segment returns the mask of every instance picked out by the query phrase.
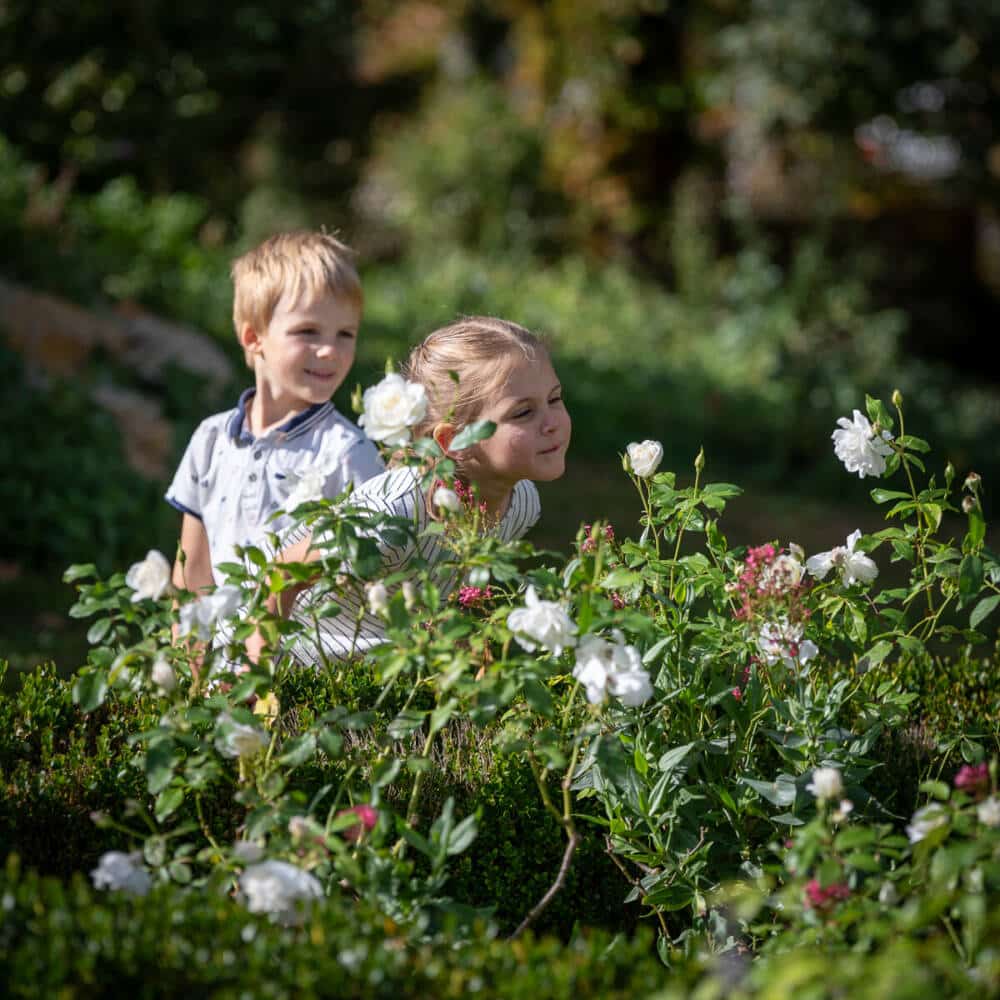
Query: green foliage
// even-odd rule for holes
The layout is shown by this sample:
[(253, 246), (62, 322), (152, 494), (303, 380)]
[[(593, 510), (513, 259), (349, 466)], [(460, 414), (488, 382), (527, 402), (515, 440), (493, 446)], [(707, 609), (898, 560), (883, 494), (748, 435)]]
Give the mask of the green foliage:
[(336, 894), (313, 910), (302, 928), (285, 928), (247, 910), (226, 895), (224, 882), (203, 893), (163, 886), (144, 898), (97, 894), (78, 877), (66, 885), (21, 872), (16, 859), (9, 857), (0, 887), (5, 903), (0, 920), (0, 943), (5, 957), (0, 986), (6, 997), (39, 995), (96, 996), (110, 987), (134, 997), (174, 997), (180, 994), (274, 998), (353, 997), (459, 998), (474, 992), (481, 997), (528, 998), (628, 998), (649, 993), (665, 983), (668, 975), (656, 958), (649, 934), (641, 933), (631, 939), (594, 932), (578, 935), (567, 946), (552, 938), (526, 939), (513, 946), (480, 933), (470, 942), (447, 939), (427, 945), (409, 943), (399, 927), (362, 903)]
[(85, 558), (94, 558), (106, 569), (142, 554), (153, 543), (168, 548), (176, 527), (176, 514), (162, 500), (162, 485), (137, 474), (125, 460), (120, 432), (111, 415), (98, 408), (90, 398), (87, 380), (61, 381), (41, 385), (27, 377), (21, 359), (8, 348), (0, 344), (0, 374), (7, 388), (0, 403), (0, 418), (7, 430), (0, 445), (0, 459), (7, 471), (0, 486), (0, 506), (5, 512), (0, 538), (4, 552), (27, 563), (51, 567)]

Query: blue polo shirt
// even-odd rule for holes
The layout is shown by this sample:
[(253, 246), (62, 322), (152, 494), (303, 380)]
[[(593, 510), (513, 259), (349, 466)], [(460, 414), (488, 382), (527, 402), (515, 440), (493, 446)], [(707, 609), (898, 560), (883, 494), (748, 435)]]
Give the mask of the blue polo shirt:
[(344, 491), (350, 482), (356, 485), (384, 471), (385, 465), (375, 445), (330, 402), (313, 406), (258, 438), (250, 432), (246, 412), (255, 390), (251, 387), (242, 394), (235, 408), (206, 418), (194, 432), (166, 495), (166, 501), (180, 511), (199, 518), (205, 526), (216, 585), (225, 582), (225, 574), (215, 569), (221, 562), (238, 561), (234, 546), (256, 546), (269, 553), (268, 534), (285, 532), (292, 522), (286, 513), (271, 519), (276, 511), (288, 509), (302, 493), (300, 486), (306, 476), (320, 494), (331, 499)]

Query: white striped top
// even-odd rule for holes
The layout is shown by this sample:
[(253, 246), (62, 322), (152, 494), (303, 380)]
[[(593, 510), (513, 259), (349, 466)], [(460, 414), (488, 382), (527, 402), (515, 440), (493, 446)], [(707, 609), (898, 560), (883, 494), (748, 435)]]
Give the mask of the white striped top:
[[(307, 665), (320, 665), (325, 661), (343, 660), (365, 652), (385, 641), (385, 623), (366, 608), (363, 588), (354, 585), (332, 595), (322, 583), (300, 594), (290, 616), (307, 627), (296, 637), (290, 651), (297, 661)], [(428, 523), (427, 501), (417, 476), (410, 467), (397, 467), (366, 481), (351, 494), (350, 504), (402, 518), (415, 525), (417, 540), (402, 547), (393, 547), (378, 538), (386, 575), (405, 570), (417, 552), (431, 567), (441, 562), (449, 552), (440, 534), (422, 534)], [(537, 521), (541, 513), (538, 493), (533, 482), (521, 479), (515, 486), (503, 517), (491, 533), (505, 541), (521, 538)], [(446, 598), (458, 583), (456, 572), (447, 570), (435, 581), (442, 598)], [(333, 600), (342, 609), (335, 616), (319, 618), (317, 627), (313, 617), (319, 605)], [(286, 538), (288, 545), (303, 538), (310, 528), (299, 524)], [(401, 580), (389, 588), (390, 597), (403, 585)]]

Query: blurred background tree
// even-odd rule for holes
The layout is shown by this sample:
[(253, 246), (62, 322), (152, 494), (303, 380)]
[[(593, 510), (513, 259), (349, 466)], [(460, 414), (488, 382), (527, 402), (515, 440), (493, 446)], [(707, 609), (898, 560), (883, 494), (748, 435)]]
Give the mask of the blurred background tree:
[[(228, 264), (234, 254), (278, 228), (326, 225), (356, 247), (368, 298), (358, 366), (337, 400), (348, 411), (349, 390), (455, 312), (496, 312), (550, 335), (576, 420), (571, 476), (545, 497), (552, 538), (562, 540), (579, 514), (613, 515), (632, 506), (607, 483), (628, 440), (661, 437), (669, 465), (683, 473), (704, 444), (711, 474), (771, 493), (770, 518), (748, 513), (748, 540), (799, 530), (791, 512), (815, 502), (820, 523), (865, 497), (871, 484), (846, 481), (827, 444), (835, 420), (873, 395), (904, 391), (914, 425), (935, 444), (934, 462), (1000, 474), (998, 363), (992, 347), (1000, 293), (1000, 79), (995, 66), (1000, 6), (975, 0), (800, 0), (358, 0), (103, 3), (8, 0), (0, 11), (0, 277), (114, 316), (147, 309), (210, 333), (232, 360), (233, 388), (243, 378), (229, 322)], [(0, 413), (10, 439), (3, 509), (24, 505), (24, 484), (94, 517), (97, 553), (115, 565), (137, 556), (136, 537), (170, 549), (173, 523), (149, 513), (147, 492), (111, 490), (100, 508), (66, 483), (56, 442), (42, 474), (10, 437), (27, 405), (20, 395)], [(181, 448), (194, 420), (230, 402), (125, 370), (111, 357), (96, 354), (56, 391), (63, 412), (69, 395), (109, 377), (161, 400)], [(1, 538), (5, 558), (55, 565), (96, 555), (79, 551), (81, 532), (31, 520), (31, 506)], [(30, 408), (52, 409), (53, 384), (35, 380)], [(106, 460), (108, 480), (130, 473)]]

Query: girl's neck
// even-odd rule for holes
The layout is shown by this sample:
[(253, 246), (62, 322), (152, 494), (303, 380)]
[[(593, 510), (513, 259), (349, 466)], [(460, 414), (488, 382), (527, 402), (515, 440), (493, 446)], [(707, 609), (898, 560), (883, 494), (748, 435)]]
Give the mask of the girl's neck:
[(474, 504), (483, 508), (484, 512), (498, 519), (502, 519), (507, 510), (513, 490), (508, 487), (497, 485), (491, 488), (489, 484), (473, 483), (461, 478), (456, 478), (455, 483), (458, 492), (465, 502), (470, 505)]

